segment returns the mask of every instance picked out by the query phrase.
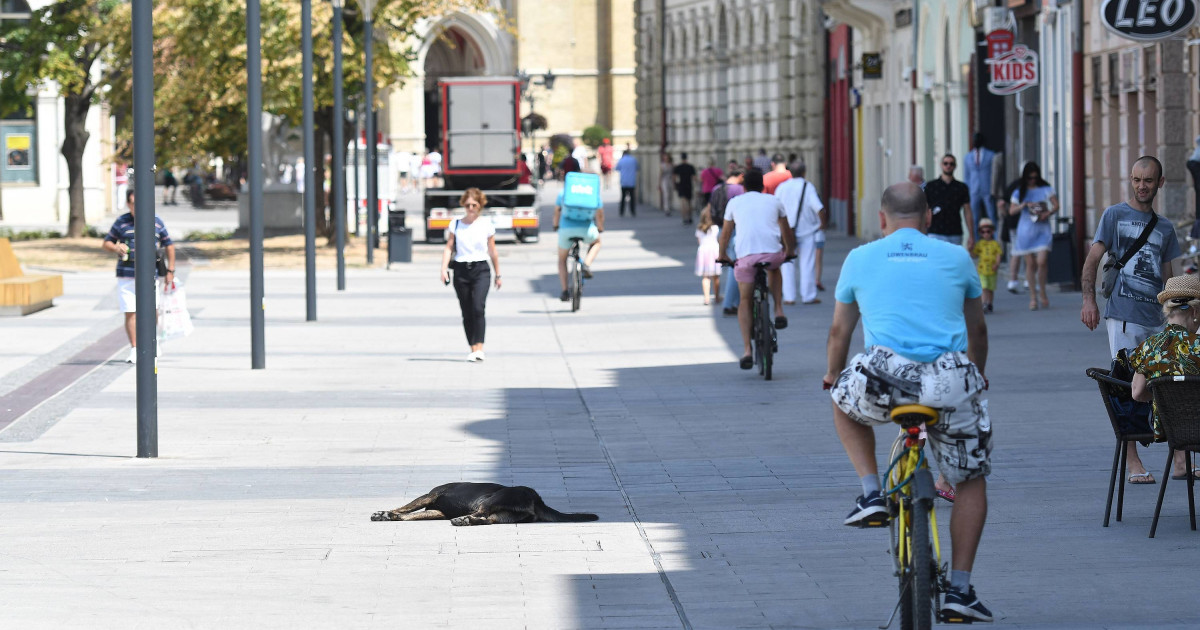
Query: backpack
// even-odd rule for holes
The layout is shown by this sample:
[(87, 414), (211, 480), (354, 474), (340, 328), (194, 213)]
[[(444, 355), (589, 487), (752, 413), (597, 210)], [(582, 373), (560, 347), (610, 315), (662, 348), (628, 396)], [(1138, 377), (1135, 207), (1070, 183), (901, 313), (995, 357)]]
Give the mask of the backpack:
[(728, 202), (727, 191), (727, 184), (724, 182), (720, 182), (711, 190), (709, 201), (711, 217), (714, 224), (720, 228), (723, 227), (725, 208)]
[(573, 221), (592, 221), (596, 210), (602, 207), (600, 196), (600, 180), (599, 175), (592, 173), (568, 172), (564, 180), (562, 211), (562, 216)]

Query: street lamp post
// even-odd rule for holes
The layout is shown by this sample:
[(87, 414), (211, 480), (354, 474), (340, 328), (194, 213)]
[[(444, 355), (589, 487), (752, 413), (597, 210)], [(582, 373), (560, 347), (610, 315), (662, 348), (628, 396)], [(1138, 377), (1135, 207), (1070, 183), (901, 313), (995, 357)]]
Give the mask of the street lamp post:
[(342, 19), (344, 0), (332, 0), (333, 10), (333, 57), (334, 65), (333, 88), (334, 103), (333, 124), (333, 141), (331, 181), (332, 199), (330, 205), (334, 218), (334, 228), (336, 232), (337, 260), (337, 291), (345, 291), (345, 259), (344, 255), (345, 241), (345, 160), (344, 123), (345, 119), (343, 90)]
[(250, 301), (252, 369), (265, 369), (265, 346), (263, 298), (264, 294), (263, 221), (263, 179), (261, 44), (261, 9), (260, 0), (247, 0), (247, 82), (248, 157), (249, 169), (248, 177), (249, 195), (248, 205), (250, 225)]
[(377, 228), (376, 216), (378, 203), (377, 192), (377, 166), (374, 95), (373, 64), (373, 12), (376, 0), (361, 0), (361, 5), (364, 11), (365, 65), (365, 95), (366, 159), (366, 217), (367, 262), (370, 266), (374, 261), (375, 235)]
[[(531, 117), (534, 113), (534, 105), (535, 101), (532, 86), (541, 85), (548, 91), (552, 91), (556, 78), (551, 69), (547, 69), (546, 73), (536, 77), (521, 70), (517, 72), (519, 78), (523, 95), (529, 106), (529, 110), (523, 122), (523, 129), (530, 141), (530, 149), (531, 155), (536, 149), (536, 144), (533, 138), (534, 134), (533, 121)], [(535, 78), (541, 78), (539, 83)]]
[(155, 195), (153, 45), (152, 19), (153, 0), (132, 0), (133, 127), (134, 134), (135, 196), (136, 200), (134, 257), (136, 312), (136, 384), (137, 458), (156, 458), (158, 454), (157, 423), (156, 266)]
[(302, 175), (304, 184), (305, 267), (306, 287), (306, 321), (316, 321), (317, 317), (316, 311), (315, 244), (316, 234), (315, 183), (314, 170), (317, 166), (314, 151), (314, 114), (311, 0), (302, 0), (302, 32), (303, 136), (305, 171)]

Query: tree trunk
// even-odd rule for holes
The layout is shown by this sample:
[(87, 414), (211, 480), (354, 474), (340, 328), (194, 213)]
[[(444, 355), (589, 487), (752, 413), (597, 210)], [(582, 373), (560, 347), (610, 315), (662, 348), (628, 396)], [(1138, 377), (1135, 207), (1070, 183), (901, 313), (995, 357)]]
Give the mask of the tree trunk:
[(90, 97), (72, 94), (64, 97), (64, 139), (61, 152), (66, 161), (68, 170), (69, 218), (67, 236), (74, 238), (83, 236), (86, 226), (86, 220), (84, 198), (82, 157), (90, 136), (85, 124), (90, 105)]
[(316, 230), (319, 235), (329, 237), (331, 233), (327, 212), (328, 196), (324, 188), (325, 178), (325, 160), (326, 132), (318, 126), (314, 130), (314, 155), (317, 162), (315, 166), (314, 176), (316, 215)]

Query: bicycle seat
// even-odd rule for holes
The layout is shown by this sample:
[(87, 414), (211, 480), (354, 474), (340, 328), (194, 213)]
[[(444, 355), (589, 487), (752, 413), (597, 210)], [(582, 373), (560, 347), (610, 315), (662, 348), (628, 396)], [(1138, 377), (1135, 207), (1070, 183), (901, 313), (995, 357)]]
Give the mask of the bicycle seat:
[(754, 267), (759, 268), (766, 268), (770, 267), (771, 263), (769, 262), (758, 262), (754, 264)]
[(584, 239), (580, 237), (571, 237), (569, 240), (570, 242), (575, 243), (582, 242)]
[(892, 421), (906, 428), (918, 426), (922, 424), (929, 425), (935, 424), (938, 420), (939, 415), (936, 409), (922, 405), (903, 405), (895, 407), (891, 410), (890, 415)]

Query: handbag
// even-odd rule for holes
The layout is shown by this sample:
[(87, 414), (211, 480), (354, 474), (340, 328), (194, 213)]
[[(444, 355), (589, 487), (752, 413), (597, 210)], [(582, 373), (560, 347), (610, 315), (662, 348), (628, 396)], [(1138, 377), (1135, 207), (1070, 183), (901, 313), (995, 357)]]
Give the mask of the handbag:
[(164, 248), (156, 248), (156, 267), (157, 275), (161, 277), (165, 277), (169, 271), (166, 258), (166, 253)]
[(194, 328), (187, 308), (186, 293), (182, 285), (177, 281), (171, 285), (164, 288), (162, 301), (161, 330), (160, 339), (165, 341), (190, 335)]
[(1158, 220), (1157, 214), (1152, 212), (1152, 218), (1137, 239), (1119, 260), (1115, 260), (1110, 256), (1103, 266), (1101, 284), (1101, 292), (1104, 298), (1109, 298), (1115, 288), (1121, 270), (1127, 263), (1146, 243)]

